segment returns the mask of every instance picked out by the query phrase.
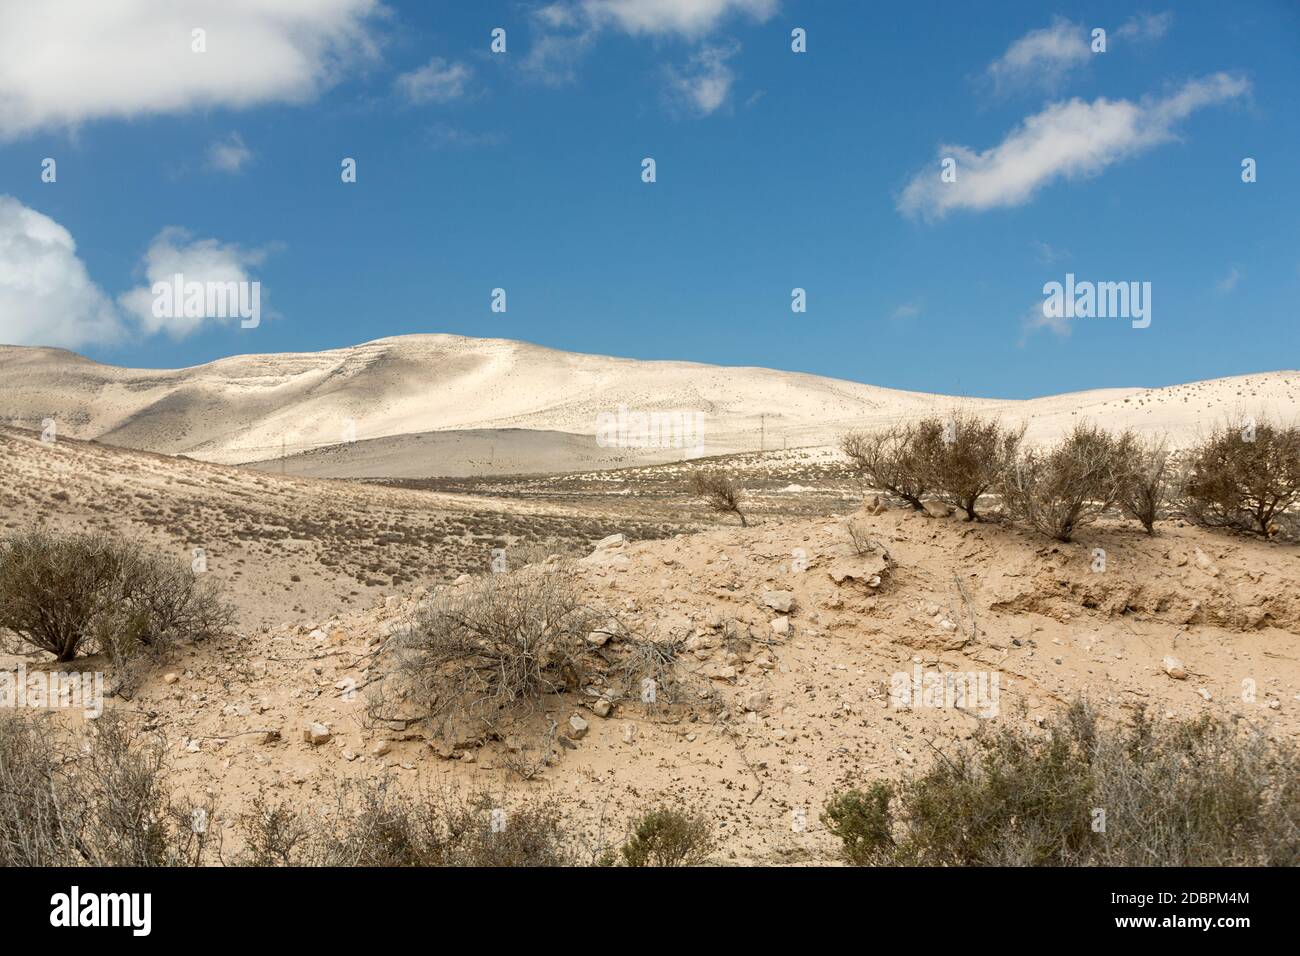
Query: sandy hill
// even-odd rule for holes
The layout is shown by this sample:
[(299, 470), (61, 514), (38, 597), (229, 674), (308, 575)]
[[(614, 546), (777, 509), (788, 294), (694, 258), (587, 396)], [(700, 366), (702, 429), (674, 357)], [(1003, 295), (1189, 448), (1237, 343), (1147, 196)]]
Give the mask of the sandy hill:
[(291, 455), (293, 474), (401, 477), (468, 474), (492, 470), (549, 472), (677, 460), (685, 455), (679, 447), (642, 451), (597, 446), (595, 435), (600, 414), (698, 412), (703, 416), (703, 453), (832, 444), (850, 427), (894, 420), (958, 404), (1029, 422), (1031, 438), (1050, 438), (1079, 416), (1170, 433), (1178, 443), (1233, 412), (1294, 418), (1300, 413), (1300, 372), (1273, 372), (1156, 389), (1105, 389), (1023, 401), (956, 399), (777, 370), (644, 361), (564, 352), (515, 341), (442, 335), (409, 335), (323, 352), (238, 356), (180, 370), (140, 370), (102, 365), (65, 350), (0, 346), (0, 420), (32, 429), (53, 417), (63, 435), (225, 463), (263, 462)]

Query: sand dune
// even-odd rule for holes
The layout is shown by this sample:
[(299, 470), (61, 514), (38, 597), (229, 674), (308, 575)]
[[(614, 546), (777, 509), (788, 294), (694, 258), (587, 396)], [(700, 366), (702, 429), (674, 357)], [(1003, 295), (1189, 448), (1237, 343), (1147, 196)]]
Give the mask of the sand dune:
[(600, 416), (698, 414), (703, 436), (696, 451), (710, 455), (746, 450), (834, 444), (847, 429), (949, 408), (955, 403), (1028, 423), (1031, 440), (1049, 439), (1080, 417), (1169, 434), (1177, 445), (1233, 413), (1300, 418), (1300, 371), (1277, 371), (1155, 389), (1103, 389), (1021, 401), (953, 398), (777, 370), (637, 360), (563, 352), (516, 341), (414, 334), (323, 352), (237, 356), (181, 370), (140, 370), (103, 365), (65, 350), (0, 346), (0, 421), (33, 429), (53, 417), (62, 435), (224, 463), (268, 462), (289, 455), (301, 474), (403, 476), (501, 471), (561, 471), (689, 458), (669, 433), (666, 448), (601, 447), (596, 440)]

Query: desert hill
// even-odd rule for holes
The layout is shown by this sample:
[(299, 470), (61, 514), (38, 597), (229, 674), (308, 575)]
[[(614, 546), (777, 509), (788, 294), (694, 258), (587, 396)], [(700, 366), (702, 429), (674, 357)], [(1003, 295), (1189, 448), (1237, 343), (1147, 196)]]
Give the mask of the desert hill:
[(260, 463), (296, 474), (349, 477), (405, 477), (513, 472), (550, 473), (678, 460), (688, 456), (681, 448), (600, 447), (595, 440), (598, 416), (632, 412), (701, 415), (703, 454), (834, 444), (851, 427), (892, 421), (958, 404), (1029, 424), (1030, 440), (1050, 439), (1079, 417), (1169, 434), (1176, 445), (1189, 442), (1198, 431), (1235, 413), (1300, 418), (1300, 372), (1280, 371), (1160, 388), (1104, 389), (1019, 401), (958, 398), (918, 393), (777, 370), (615, 358), (558, 351), (516, 341), (435, 334), (400, 336), (331, 351), (238, 356), (179, 370), (126, 369), (103, 365), (65, 350), (0, 346), (0, 421), (33, 430), (52, 417), (62, 435), (224, 463)]

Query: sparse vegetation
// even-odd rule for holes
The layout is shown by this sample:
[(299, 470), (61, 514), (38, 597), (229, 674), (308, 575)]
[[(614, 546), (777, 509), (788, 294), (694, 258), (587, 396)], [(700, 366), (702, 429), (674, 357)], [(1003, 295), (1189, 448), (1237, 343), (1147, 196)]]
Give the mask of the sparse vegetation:
[(157, 651), (178, 640), (210, 638), (229, 626), (233, 614), (210, 582), (198, 578), (186, 565), (146, 552), (135, 544), (101, 535), (59, 534), (39, 529), (13, 534), (0, 541), (0, 627), (13, 631), (24, 642), (53, 654), (58, 662), (67, 662), (86, 649), (107, 653), (118, 663), (127, 662), (146, 651)]
[(1105, 430), (1093, 425), (1080, 423), (1060, 442), (1048, 449), (1029, 448), (1021, 451), (1010, 466), (1005, 469), (1000, 488), (1007, 511), (1041, 533), (1067, 543), (1079, 528), (1093, 521), (1116, 503), (1126, 475), (1132, 471), (1131, 465), (1122, 458), (1133, 449)]
[(1125, 515), (1140, 522), (1149, 534), (1155, 534), (1155, 522), (1164, 517), (1173, 492), (1173, 468), (1165, 437), (1160, 437), (1141, 440), (1131, 432), (1126, 432), (1117, 437), (1116, 456), (1122, 469), (1122, 479), (1119, 486), (1118, 503)]
[(735, 514), (739, 519), (742, 527), (747, 526), (748, 522), (742, 509), (743, 491), (734, 479), (720, 471), (697, 471), (692, 475), (691, 486), (694, 495), (703, 499), (710, 509), (720, 514)]
[(926, 418), (916, 422), (899, 424), (873, 431), (851, 432), (843, 438), (841, 448), (860, 477), (872, 486), (894, 495), (918, 510), (923, 508), (922, 497), (933, 489), (934, 465), (943, 442), (943, 426), (936, 418)]
[(978, 520), (977, 505), (984, 494), (994, 488), (1008, 469), (1016, 460), (1025, 429), (1004, 428), (996, 419), (985, 418), (959, 410), (953, 413), (946, 422), (932, 416), (924, 421), (917, 432), (929, 437), (938, 429), (943, 437), (936, 446), (926, 438), (926, 451), (916, 456), (931, 469), (927, 484), (940, 499), (965, 512), (967, 520)]
[(884, 782), (834, 795), (821, 818), (841, 841), (844, 858), (855, 865), (961, 866), (1042, 865), (1161, 866), (1290, 865), (1300, 856), (1300, 758), (1293, 742), (1271, 739), (1259, 730), (1241, 731), (1208, 715), (1192, 721), (1160, 725), (1142, 716), (1126, 731), (1104, 725), (1086, 705), (1076, 702), (1043, 733), (1020, 729), (982, 730), (971, 744), (938, 756), (929, 770), (895, 785)]
[(545, 697), (578, 687), (587, 666), (588, 645), (585, 639), (598, 620), (581, 602), (564, 572), (530, 569), (520, 572), (487, 575), (442, 596), (415, 621), (401, 648), (404, 665), (429, 713), (445, 733), (488, 731), (503, 717), (515, 717)]
[(122, 717), (106, 715), (96, 722), (84, 749), (73, 745), (47, 716), (20, 713), (0, 714), (0, 866), (163, 866), (196, 865), (207, 861), (212, 831), (206, 826), (213, 806), (174, 799), (161, 780), (163, 740), (139, 734), (139, 728)]
[(628, 838), (619, 850), (622, 864), (631, 867), (686, 867), (703, 865), (716, 847), (711, 824), (702, 814), (690, 813), (671, 807), (663, 807), (651, 811), (640, 818), (634, 825)]
[(1185, 506), (1188, 517), (1198, 524), (1252, 532), (1262, 535), (1276, 534), (1278, 526), (1288, 509), (1300, 503), (1300, 428), (1281, 426), (1267, 421), (1226, 424), (1190, 452), (1184, 484)]

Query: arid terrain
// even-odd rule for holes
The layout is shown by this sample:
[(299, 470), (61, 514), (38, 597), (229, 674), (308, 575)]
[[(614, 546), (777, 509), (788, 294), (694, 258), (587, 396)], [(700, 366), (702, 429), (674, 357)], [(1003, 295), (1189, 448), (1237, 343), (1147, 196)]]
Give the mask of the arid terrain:
[[(47, 414), (75, 423), (48, 442), (29, 428), (0, 427), (0, 526), (105, 531), (188, 561), (197, 549), (238, 610), (234, 631), (219, 641), (188, 645), (149, 672), (132, 695), (108, 704), (134, 713), (167, 741), (170, 781), (177, 791), (214, 798), (224, 828), (260, 793), (324, 812), (343, 778), (384, 777), (411, 791), (451, 784), (509, 794), (555, 793), (587, 833), (617, 834), (631, 817), (660, 800), (684, 800), (717, 822), (722, 863), (835, 862), (835, 843), (817, 817), (831, 791), (924, 767), (984, 721), (1035, 728), (1072, 698), (1084, 697), (1117, 721), (1138, 709), (1167, 720), (1214, 712), (1290, 739), (1300, 732), (1300, 557), (1295, 544), (1209, 531), (1170, 519), (1150, 538), (1133, 522), (1108, 517), (1063, 545), (997, 518), (978, 523), (874, 504), (831, 443), (710, 458), (708, 465), (736, 476), (748, 491), (749, 528), (711, 513), (686, 492), (684, 462), (593, 468), (571, 459), (556, 474), (414, 473), (405, 465), (363, 481), (308, 477), (273, 462), (251, 469), (196, 458), (235, 459), (274, 434), (273, 388), (257, 401), (265, 417), (217, 426), (216, 412), (163, 372), (154, 391), (111, 378), (89, 363), (72, 382), (48, 374), (68, 353), (23, 349), (0, 368), (6, 402), (15, 397), (23, 423), (46, 416), (34, 382), (74, 398)], [(387, 648), (422, 606), (491, 572), (493, 548), (503, 551), (508, 574), (564, 574), (590, 606), (638, 634), (681, 642), (680, 680), (706, 707), (668, 707), (579, 687), (548, 701), (539, 722), (563, 727), (571, 746), (554, 746), (552, 763), (525, 781), (515, 768), (535, 744), (521, 737), (445, 739), (418, 723), (377, 719), (374, 702), (391, 664)], [(1297, 373), (1274, 373), (1238, 380), (1094, 397), (1079, 410), (1123, 410), (1182, 430), (1257, 400), (1269, 415), (1294, 415)], [(890, 707), (890, 678), (921, 671), (994, 672), (1002, 679), (996, 717), (950, 708)], [(864, 522), (888, 563), (853, 549), (845, 522)], [(1040, 399), (1044, 422), (1069, 419), (1077, 398)], [(883, 390), (864, 390), (833, 414), (861, 413)], [(3, 666), (54, 667), (42, 654), (11, 653)], [(500, 426), (534, 420), (518, 404), (494, 413)], [(168, 443), (178, 406), (196, 431)], [(277, 385), (292, 395), (310, 363)], [(298, 422), (321, 418), (315, 411), (286, 403)], [(313, 722), (329, 729), (328, 740), (302, 739)], [(13, 385), (23, 364), (36, 363), (26, 386)], [(403, 412), (405, 427), (434, 430)], [(113, 447), (147, 442), (154, 451)]]
[(1281, 371), (1159, 388), (1102, 389), (1019, 401), (965, 398), (909, 392), (792, 372), (620, 358), (557, 351), (517, 341), (444, 335), (407, 335), (331, 351), (231, 357), (188, 369), (125, 369), (100, 364), (64, 350), (0, 346), (0, 422), (38, 430), (51, 419), (60, 435), (229, 464), (252, 463), (265, 470), (317, 477), (379, 477), (412, 478), (567, 472), (682, 461), (692, 448), (597, 444), (597, 417), (631, 412), (700, 415), (698, 455), (834, 446), (845, 431), (958, 407), (1026, 426), (1029, 441), (1051, 440), (1080, 418), (1167, 436), (1176, 448), (1229, 417), (1268, 414), (1288, 422), (1300, 416), (1300, 371)]

